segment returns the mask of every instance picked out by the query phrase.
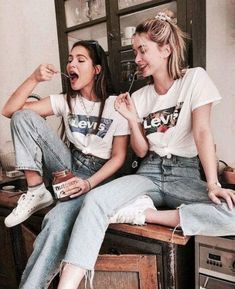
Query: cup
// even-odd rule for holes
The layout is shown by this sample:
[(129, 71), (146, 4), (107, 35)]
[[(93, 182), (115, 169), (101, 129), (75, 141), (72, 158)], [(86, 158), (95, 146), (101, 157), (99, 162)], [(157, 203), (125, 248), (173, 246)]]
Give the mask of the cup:
[(132, 38), (132, 37), (135, 32), (136, 27), (132, 26), (127, 26), (126, 28), (125, 26), (124, 33), (124, 38), (128, 39)]

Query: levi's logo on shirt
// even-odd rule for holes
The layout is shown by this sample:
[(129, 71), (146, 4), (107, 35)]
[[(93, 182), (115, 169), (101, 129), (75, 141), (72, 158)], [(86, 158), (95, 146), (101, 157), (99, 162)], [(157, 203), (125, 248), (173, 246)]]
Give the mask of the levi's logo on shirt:
[[(68, 122), (71, 132), (76, 132), (80, 133), (84, 135), (91, 134), (96, 130), (98, 118), (97, 116), (92, 116), (88, 117), (84, 115), (80, 115), (70, 114), (68, 117)], [(103, 138), (106, 134), (113, 121), (112, 119), (102, 118), (101, 117), (101, 122), (100, 122), (98, 130), (96, 134), (98, 137)]]
[(165, 133), (169, 128), (174, 127), (177, 123), (178, 118), (183, 104), (183, 102), (179, 102), (176, 106), (168, 108), (155, 112), (150, 113), (147, 117), (144, 118), (144, 120), (143, 124), (146, 134), (147, 135), (158, 132), (161, 133)]

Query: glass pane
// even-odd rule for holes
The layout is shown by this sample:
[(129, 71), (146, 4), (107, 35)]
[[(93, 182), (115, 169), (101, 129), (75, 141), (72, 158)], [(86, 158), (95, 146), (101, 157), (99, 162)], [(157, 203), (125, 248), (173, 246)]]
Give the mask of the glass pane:
[(118, 6), (120, 10), (121, 9), (136, 5), (140, 4), (151, 1), (149, 0), (119, 0), (118, 2)]
[(141, 11), (126, 15), (120, 17), (120, 24), (121, 38), (122, 46), (131, 45), (131, 37), (133, 34), (136, 26), (142, 21), (148, 18), (155, 17), (159, 11), (163, 11), (167, 9), (171, 10), (175, 15), (176, 18), (177, 16), (177, 5), (176, 1), (172, 1), (172, 2), (162, 5), (157, 6), (153, 8), (147, 9)]
[(68, 37), (69, 49), (70, 50), (72, 46), (76, 41), (81, 40), (97, 40), (106, 52), (108, 51), (107, 34), (107, 32), (106, 23), (102, 23), (93, 26), (81, 29), (68, 33)]
[(71, 27), (91, 20), (103, 17), (106, 15), (105, 6), (105, 0), (68, 0), (64, 2), (65, 7), (66, 25), (67, 27)]

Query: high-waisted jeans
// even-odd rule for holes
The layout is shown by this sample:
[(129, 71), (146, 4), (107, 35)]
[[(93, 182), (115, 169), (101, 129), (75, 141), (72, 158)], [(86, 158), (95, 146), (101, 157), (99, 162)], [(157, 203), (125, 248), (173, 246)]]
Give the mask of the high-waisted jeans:
[(94, 189), (84, 196), (58, 205), (48, 213), (44, 220), (42, 230), (36, 240), (33, 254), (30, 258), (23, 276), (20, 288), (29, 289), (33, 288), (38, 289), (47, 288), (50, 280), (58, 271), (60, 261), (68, 262), (88, 270), (93, 270), (101, 246), (109, 223), (109, 218), (122, 206), (130, 203), (139, 196), (146, 194), (150, 196), (157, 207), (166, 206), (173, 209), (178, 208), (180, 216), (180, 225), (185, 235), (194, 235), (198, 234), (215, 236), (235, 234), (235, 209), (229, 210), (225, 202), (218, 206), (210, 201), (206, 190), (206, 183), (200, 179), (198, 159), (173, 156), (169, 159), (165, 157), (160, 157), (154, 153), (150, 153), (142, 162), (137, 174), (122, 177)]
[[(52, 172), (68, 169), (73, 171), (74, 175), (78, 176), (85, 179), (92, 175), (103, 166), (106, 160), (83, 154), (74, 148), (70, 151), (53, 130), (48, 127), (44, 119), (35, 113), (29, 110), (22, 110), (14, 114), (11, 120), (11, 128), (16, 154), (16, 167), (20, 170), (30, 170), (37, 171), (40, 175), (45, 176), (50, 180), (52, 179)], [(28, 261), (27, 265), (22, 277), (21, 283), (19, 288), (32, 288), (36, 289), (48, 287), (50, 282), (59, 270), (60, 262), (64, 257), (72, 229), (74, 223), (81, 207), (85, 194), (79, 197), (65, 202), (58, 202), (54, 208), (48, 213), (44, 219), (41, 232), (38, 236), (34, 244), (34, 249), (32, 254)]]
[(141, 195), (146, 194), (152, 198), (156, 207), (162, 206), (174, 209), (179, 208), (180, 224), (184, 235), (208, 235), (212, 236), (231, 235), (235, 235), (235, 209), (229, 210), (226, 203), (222, 201), (221, 205), (216, 205), (209, 200), (205, 182), (200, 178), (198, 157), (188, 158), (173, 156), (169, 159), (165, 157), (160, 157), (154, 153), (150, 153), (141, 164), (137, 174), (122, 177), (106, 184), (91, 191), (84, 200), (82, 208), (74, 224), (64, 261), (89, 270), (93, 269), (107, 228), (109, 224), (109, 219), (120, 207), (129, 203)]

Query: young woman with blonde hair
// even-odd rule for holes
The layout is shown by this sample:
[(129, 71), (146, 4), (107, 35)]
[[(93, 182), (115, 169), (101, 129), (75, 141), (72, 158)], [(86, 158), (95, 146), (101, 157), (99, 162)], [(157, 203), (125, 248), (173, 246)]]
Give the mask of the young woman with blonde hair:
[[(147, 20), (137, 26), (133, 39), (133, 48), (135, 55), (135, 61), (143, 76), (151, 78), (152, 83), (133, 93), (131, 98), (128, 93), (121, 94), (115, 104), (116, 109), (127, 119), (131, 128), (131, 145), (137, 155), (144, 158), (136, 174), (117, 179), (92, 191), (86, 198), (74, 226), (67, 253), (63, 261), (63, 268), (58, 289), (77, 289), (87, 269), (93, 270), (109, 222), (123, 222), (135, 224), (143, 224), (148, 221), (173, 227), (180, 226), (184, 235), (230, 235), (235, 234), (235, 196), (232, 190), (222, 188), (218, 182), (214, 144), (210, 126), (210, 116), (212, 105), (221, 99), (220, 95), (205, 70), (201, 68), (186, 68), (184, 60), (185, 50), (184, 34), (175, 23), (168, 13), (160, 12), (155, 18)], [(199, 157), (206, 176), (206, 182), (201, 180), (199, 169)], [(168, 207), (168, 210), (157, 210), (151, 206), (149, 196), (153, 200), (156, 207)], [(94, 214), (98, 211), (102, 212), (99, 218)]]
[[(77, 289), (86, 272), (93, 271), (106, 230), (110, 222), (123, 222), (135, 224), (143, 224), (147, 221), (173, 227), (181, 227), (184, 235), (230, 235), (235, 234), (235, 196), (233, 191), (221, 188), (217, 178), (216, 161), (213, 139), (210, 126), (210, 116), (212, 105), (221, 99), (220, 95), (205, 70), (201, 68), (193, 68), (187, 69), (184, 63), (185, 46), (184, 41), (184, 34), (173, 21), (169, 14), (161, 12), (155, 18), (147, 20), (137, 26), (133, 39), (133, 48), (135, 55), (135, 61), (143, 76), (151, 78), (152, 83), (133, 93), (131, 98), (128, 93), (120, 95), (115, 104), (115, 108), (128, 120), (131, 130), (131, 145), (137, 155), (144, 158), (136, 174), (120, 178), (90, 191), (85, 198), (83, 205), (74, 224), (72, 234), (64, 257), (62, 261), (62, 271), (58, 289)], [(200, 176), (198, 155), (205, 172), (206, 182), (201, 180)], [(168, 210), (156, 210), (151, 203), (152, 198), (156, 207), (168, 207)]]

